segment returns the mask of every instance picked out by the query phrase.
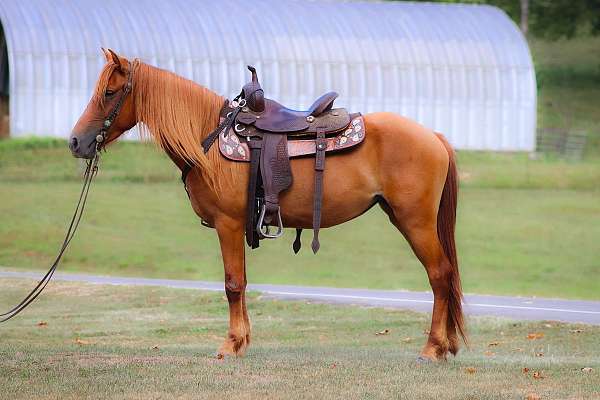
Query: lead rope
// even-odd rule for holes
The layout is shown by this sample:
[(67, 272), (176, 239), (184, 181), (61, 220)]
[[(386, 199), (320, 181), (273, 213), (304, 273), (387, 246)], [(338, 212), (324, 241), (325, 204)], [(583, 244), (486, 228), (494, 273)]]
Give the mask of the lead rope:
[(17, 315), (22, 311), (39, 296), (51, 279), (63, 255), (76, 232), (83, 214), (92, 180), (97, 175), (100, 153), (98, 150), (93, 159), (88, 160), (86, 169), (84, 173), (84, 180), (83, 185), (76, 208), (68, 228), (65, 238), (57, 256), (51, 266), (49, 270), (32, 291), (17, 305), (9, 311), (0, 314), (0, 323), (7, 321)]

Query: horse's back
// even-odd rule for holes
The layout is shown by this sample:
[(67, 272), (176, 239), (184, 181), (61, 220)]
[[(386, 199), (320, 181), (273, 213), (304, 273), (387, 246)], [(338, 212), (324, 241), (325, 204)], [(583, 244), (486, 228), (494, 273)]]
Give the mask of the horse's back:
[[(443, 143), (432, 129), (428, 128), (409, 118), (391, 112), (379, 112), (365, 115), (366, 134), (372, 145), (377, 148), (379, 165), (382, 172), (391, 173), (395, 175), (401, 175), (406, 178), (417, 177), (444, 182), (450, 157)], [(389, 165), (393, 163), (393, 169)]]
[(412, 158), (421, 152), (428, 152), (434, 155), (441, 154), (443, 159), (447, 159), (447, 153), (442, 143), (438, 138), (433, 130), (411, 119), (398, 114), (387, 112), (378, 112), (365, 115), (364, 117), (367, 137), (377, 139), (382, 148), (389, 149), (403, 154), (408, 157)]

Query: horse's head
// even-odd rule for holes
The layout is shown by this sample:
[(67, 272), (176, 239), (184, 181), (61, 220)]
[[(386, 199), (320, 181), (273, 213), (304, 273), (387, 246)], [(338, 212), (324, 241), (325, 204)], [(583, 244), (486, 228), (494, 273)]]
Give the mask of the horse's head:
[(107, 63), (104, 67), (97, 82), (95, 91), (89, 103), (73, 129), (68, 143), (72, 153), (75, 157), (88, 159), (93, 158), (97, 150), (119, 137), (122, 133), (132, 128), (136, 123), (134, 100), (131, 94), (134, 68), (132, 63), (125, 58), (118, 55), (111, 50), (102, 49), (105, 55)]

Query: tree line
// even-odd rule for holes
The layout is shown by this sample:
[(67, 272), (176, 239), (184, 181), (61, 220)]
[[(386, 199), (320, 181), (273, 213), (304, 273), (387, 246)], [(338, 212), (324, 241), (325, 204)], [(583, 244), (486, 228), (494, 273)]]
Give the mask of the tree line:
[(436, 2), (479, 4), (487, 4), (499, 7), (507, 13), (519, 26), (526, 36), (532, 35), (538, 37), (554, 40), (562, 38), (571, 38), (577, 35), (600, 35), (600, 0), (432, 0)]

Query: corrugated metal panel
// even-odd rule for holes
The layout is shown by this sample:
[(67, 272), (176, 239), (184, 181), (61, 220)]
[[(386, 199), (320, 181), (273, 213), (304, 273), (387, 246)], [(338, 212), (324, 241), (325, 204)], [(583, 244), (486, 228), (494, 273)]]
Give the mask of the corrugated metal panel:
[(274, 0), (253, 0), (250, 8), (245, 0), (200, 1), (192, 0), (103, 0), (1, 0), (0, 18), (7, 39), (10, 74), (10, 116), (12, 136), (45, 135), (66, 137), (87, 102), (104, 61), (99, 47), (109, 47), (118, 52), (173, 71), (229, 97), (235, 95), (248, 78), (245, 64), (256, 64), (267, 95), (293, 107), (304, 108), (325, 91), (336, 90), (341, 94), (339, 105), (361, 112), (384, 111), (398, 112), (446, 134), (455, 146), (462, 149), (533, 150), (535, 145), (536, 105), (535, 75), (527, 43), (513, 22), (499, 9), (487, 6), (386, 2), (357, 2)]

